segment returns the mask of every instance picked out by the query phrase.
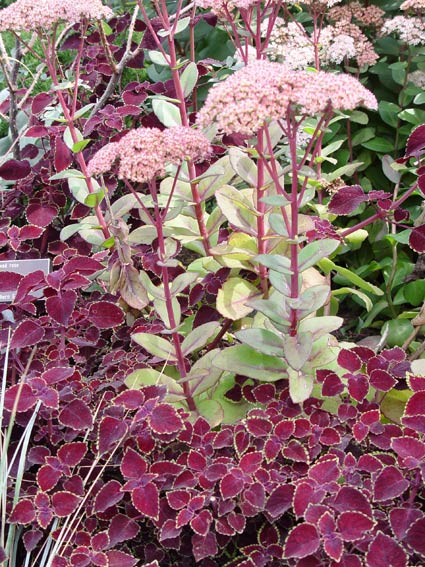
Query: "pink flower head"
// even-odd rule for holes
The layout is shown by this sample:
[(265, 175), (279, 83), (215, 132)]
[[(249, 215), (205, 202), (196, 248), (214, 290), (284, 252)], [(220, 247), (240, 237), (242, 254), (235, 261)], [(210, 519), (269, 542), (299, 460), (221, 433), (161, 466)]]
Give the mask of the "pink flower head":
[(361, 105), (374, 109), (378, 108), (376, 98), (356, 79), (350, 75), (325, 73), (325, 72), (314, 73), (293, 70), (282, 64), (265, 61), (255, 61), (239, 70), (222, 82), (215, 85), (210, 91), (203, 107), (198, 114), (197, 121), (203, 127), (215, 121), (224, 133), (240, 133), (246, 135), (252, 135), (268, 121), (282, 118), (290, 106), (299, 107), (300, 113), (307, 115), (314, 115), (330, 108), (341, 110), (349, 110)]
[(425, 44), (425, 31), (423, 23), (419, 17), (397, 16), (386, 21), (382, 28), (381, 33), (383, 35), (394, 33), (396, 33), (402, 41), (410, 45), (421, 45)]
[(136, 182), (144, 183), (158, 176), (164, 176), (166, 164), (180, 165), (184, 161), (188, 159), (193, 160), (204, 159), (210, 152), (210, 145), (208, 139), (200, 132), (188, 127), (174, 127), (162, 131), (157, 128), (146, 128), (142, 127), (130, 131), (118, 142), (107, 144), (96, 153), (88, 164), (88, 175), (95, 175), (104, 173), (110, 170), (115, 160), (119, 160), (118, 176), (122, 179), (126, 179)]
[(404, 10), (408, 10), (411, 9), (418, 12), (425, 11), (425, 0), (406, 0), (401, 4), (400, 9)]
[(236, 8), (239, 9), (248, 9), (252, 6), (257, 4), (259, 0), (196, 0), (196, 5), (202, 8), (206, 9), (210, 9), (214, 12), (218, 14), (222, 12), (225, 7), (229, 11), (230, 11)]
[(92, 158), (89, 163), (87, 168), (89, 176), (98, 175), (110, 171), (111, 168), (118, 156), (118, 143), (113, 142), (107, 144), (97, 151)]
[(62, 21), (72, 24), (79, 22), (83, 19), (96, 20), (112, 17), (113, 13), (111, 9), (103, 5), (101, 0), (16, 0), (14, 3), (0, 11), (0, 32), (8, 30), (15, 30), (32, 31), (40, 29), (48, 29)]

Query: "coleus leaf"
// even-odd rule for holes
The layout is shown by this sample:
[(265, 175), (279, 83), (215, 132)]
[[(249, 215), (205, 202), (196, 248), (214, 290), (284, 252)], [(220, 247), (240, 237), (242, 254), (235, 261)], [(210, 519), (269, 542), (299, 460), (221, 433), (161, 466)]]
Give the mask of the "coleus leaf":
[(416, 252), (421, 253), (425, 252), (425, 225), (420, 225), (422, 226), (414, 227), (412, 230), (408, 241), (410, 248)]
[(241, 493), (244, 487), (244, 481), (240, 478), (231, 473), (228, 473), (221, 479), (220, 484), (220, 491), (223, 499), (235, 498), (234, 497)]
[(89, 408), (82, 400), (74, 399), (60, 411), (58, 418), (61, 424), (65, 425), (75, 430), (82, 430), (91, 429), (93, 426), (93, 417)]
[(156, 433), (163, 434), (178, 433), (183, 427), (183, 422), (181, 418), (174, 407), (168, 404), (163, 403), (157, 405), (152, 411), (151, 415), (148, 418), (149, 427)]
[(337, 525), (339, 533), (344, 541), (355, 541), (363, 538), (372, 528), (375, 524), (375, 521), (363, 513), (354, 511), (346, 511), (339, 515), (337, 519)]
[(96, 513), (101, 512), (105, 512), (109, 508), (120, 502), (123, 497), (124, 497), (124, 493), (121, 489), (121, 484), (116, 480), (110, 480), (103, 486), (96, 495), (94, 506), (94, 510)]
[(37, 401), (37, 398), (34, 394), (31, 388), (28, 384), (24, 383), (25, 384), (16, 384), (8, 389), (5, 393), (4, 402), (4, 406), (8, 411), (12, 411), (14, 407), (18, 413), (27, 411), (36, 405)]
[(131, 496), (133, 504), (140, 513), (152, 519), (157, 520), (159, 517), (159, 493), (157, 488), (151, 481), (144, 486), (136, 488), (132, 491)]
[(31, 172), (30, 162), (26, 160), (18, 161), (20, 160), (11, 159), (3, 163), (0, 167), (0, 178), (10, 181), (15, 181), (26, 178)]
[(34, 506), (32, 501), (28, 499), (24, 499), (19, 501), (13, 509), (8, 521), (11, 523), (17, 523), (25, 525), (31, 523), (35, 518), (36, 514)]
[(425, 518), (422, 517), (414, 522), (411, 526), (407, 531), (406, 536), (404, 540), (415, 552), (421, 556), (425, 556)]
[(355, 185), (351, 186), (346, 186), (339, 189), (331, 198), (328, 207), (329, 213), (340, 215), (348, 215), (357, 209), (360, 204), (369, 200), (368, 196), (364, 192), (360, 185)]
[(120, 442), (124, 439), (128, 429), (127, 424), (121, 419), (115, 418), (111, 416), (105, 416), (101, 421), (99, 425), (98, 436), (98, 451), (100, 455), (110, 451)]
[(407, 567), (407, 555), (401, 546), (392, 538), (382, 532), (378, 532), (376, 536), (372, 541), (366, 555), (367, 567), (387, 567), (390, 565), (393, 567)]
[(304, 523), (294, 527), (290, 532), (285, 543), (284, 552), (285, 558), (290, 558), (292, 557), (300, 559), (311, 555), (317, 551), (320, 545), (320, 539), (319, 534), (315, 526)]
[(98, 329), (109, 329), (121, 325), (124, 320), (124, 313), (121, 308), (113, 303), (106, 301), (98, 301), (89, 305), (88, 318)]
[(377, 501), (384, 501), (393, 499), (402, 495), (405, 490), (409, 487), (409, 483), (400, 471), (399, 469), (394, 466), (387, 466), (377, 476), (374, 483), (374, 499)]
[(52, 505), (55, 515), (59, 517), (65, 517), (73, 513), (76, 509), (81, 499), (79, 496), (67, 491), (60, 491), (53, 494), (51, 499), (52, 501)]
[(12, 349), (22, 348), (36, 344), (44, 338), (45, 332), (38, 322), (31, 320), (24, 320), (17, 326), (12, 336), (10, 347)]
[(60, 324), (60, 325), (67, 326), (74, 309), (77, 297), (76, 291), (71, 290), (61, 292), (57, 295), (46, 298), (46, 309), (50, 317)]
[(267, 501), (265, 508), (266, 512), (274, 519), (276, 519), (282, 515), (291, 508), (292, 504), (292, 500), (294, 493), (294, 487), (289, 484), (285, 484), (276, 487), (271, 493)]

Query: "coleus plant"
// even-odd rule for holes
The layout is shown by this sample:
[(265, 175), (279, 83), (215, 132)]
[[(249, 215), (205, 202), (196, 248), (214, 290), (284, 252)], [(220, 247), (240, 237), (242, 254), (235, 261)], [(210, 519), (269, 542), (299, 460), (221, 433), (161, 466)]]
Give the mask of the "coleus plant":
[[(423, 396), (425, 389), (422, 361), (410, 364), (401, 348), (383, 350), (379, 355), (364, 346), (341, 350), (339, 356), (340, 374), (325, 369), (320, 372), (321, 398), (309, 398), (303, 405), (291, 403), (285, 383), (263, 384), (257, 380), (241, 380), (238, 389), (230, 394), (234, 400), (239, 395), (254, 405), (243, 421), (214, 430), (201, 416), (194, 420), (184, 411), (164, 402), (165, 388), (157, 385), (118, 393), (100, 383), (91, 388), (91, 397), (81, 390), (74, 400), (68, 394), (76, 380), (56, 369), (54, 386), (61, 394), (57, 409), (41, 400), (43, 420), (34, 424), (34, 444), (28, 452), (20, 498), (10, 510), (9, 524), (25, 526), (23, 540), (26, 551), (36, 565), (50, 533), (53, 540), (49, 557), (52, 566), (83, 565), (134, 565), (140, 560), (144, 566), (193, 565), (229, 567), (285, 564), (294, 566), (351, 565), (378, 567), (390, 562), (398, 567), (421, 564), (424, 558), (423, 535), (425, 516), (420, 506), (425, 458)], [(5, 415), (15, 404), (16, 427), (23, 427), (32, 413), (20, 401), (15, 389), (5, 393)], [(100, 403), (96, 391), (104, 393)]]

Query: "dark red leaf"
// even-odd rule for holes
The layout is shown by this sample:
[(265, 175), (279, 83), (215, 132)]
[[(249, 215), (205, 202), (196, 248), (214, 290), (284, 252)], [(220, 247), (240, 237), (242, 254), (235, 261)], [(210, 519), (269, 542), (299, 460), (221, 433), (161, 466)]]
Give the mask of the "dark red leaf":
[(60, 172), (68, 168), (72, 163), (73, 159), (72, 152), (60, 137), (56, 137), (54, 143), (54, 166), (56, 171)]
[(340, 475), (340, 470), (337, 459), (328, 459), (328, 460), (321, 462), (314, 465), (309, 469), (308, 473), (308, 477), (313, 480), (319, 485), (323, 485), (337, 480)]
[(13, 510), (9, 518), (9, 523), (30, 524), (35, 518), (35, 511), (34, 506), (31, 500), (25, 499), (17, 503)]
[(108, 533), (111, 547), (117, 543), (130, 540), (137, 536), (140, 530), (140, 528), (136, 521), (127, 517), (126, 515), (122, 514), (118, 514), (111, 519), (108, 530)]
[(230, 512), (227, 517), (228, 522), (231, 527), (238, 533), (243, 533), (245, 529), (246, 525), (246, 520), (244, 516), (235, 512)]
[(408, 530), (412, 525), (416, 521), (424, 516), (422, 511), (415, 508), (411, 508), (396, 508), (391, 510), (389, 515), (390, 519), (391, 528), (396, 538), (401, 541), (404, 539)]
[(101, 512), (105, 512), (109, 508), (120, 502), (124, 495), (124, 492), (121, 491), (121, 484), (116, 480), (110, 480), (100, 489), (96, 496), (94, 504), (94, 510), (96, 513)]
[(395, 466), (387, 466), (378, 475), (374, 484), (374, 499), (377, 501), (384, 501), (393, 499), (402, 495), (405, 490), (409, 487), (409, 483)]
[(366, 397), (368, 393), (369, 389), (369, 382), (368, 377), (364, 374), (361, 373), (357, 374), (351, 374), (345, 375), (348, 379), (348, 390), (350, 395), (357, 401), (362, 402)]
[(176, 433), (183, 428), (183, 422), (181, 418), (174, 407), (168, 404), (162, 403), (164, 404), (159, 404), (153, 409), (152, 414), (148, 417), (148, 422), (151, 428), (155, 433), (166, 434)]
[(249, 486), (244, 492), (243, 497), (244, 501), (249, 503), (253, 508), (259, 510), (263, 510), (265, 505), (265, 492), (264, 488), (262, 484), (257, 482)]
[(346, 541), (354, 541), (363, 538), (367, 533), (375, 524), (374, 520), (361, 512), (353, 511), (345, 511), (337, 519), (337, 526), (343, 540)]
[(48, 465), (49, 464), (41, 466), (36, 475), (38, 487), (44, 492), (51, 490), (58, 482), (63, 475), (61, 470), (56, 470), (52, 466)]
[(356, 210), (360, 204), (369, 200), (368, 196), (364, 192), (360, 185), (355, 185), (351, 186), (346, 186), (339, 189), (331, 198), (328, 207), (329, 213), (340, 215), (347, 215)]
[(206, 536), (201, 536), (197, 534), (192, 536), (192, 549), (195, 560), (198, 562), (207, 557), (213, 557), (217, 554), (218, 550), (217, 545), (215, 534), (213, 532), (209, 532)]
[(367, 567), (407, 567), (407, 555), (398, 543), (392, 538), (380, 532), (378, 533), (370, 545), (366, 555)]
[(407, 402), (404, 414), (406, 416), (416, 416), (425, 415), (425, 391), (419, 391), (414, 394)]
[(98, 261), (92, 258), (85, 256), (73, 256), (63, 267), (65, 274), (72, 274), (77, 273), (88, 276), (105, 269), (105, 266)]
[(345, 387), (338, 375), (334, 372), (329, 371), (325, 377), (323, 381), (322, 388), (322, 395), (332, 397), (341, 394), (344, 390)]
[(275, 488), (268, 498), (266, 506), (266, 510), (274, 520), (289, 510), (292, 505), (292, 498), (294, 494), (294, 487), (289, 484), (281, 484)]
[(157, 520), (159, 516), (159, 493), (157, 487), (151, 482), (142, 487), (138, 487), (133, 490), (131, 495), (133, 504), (140, 513), (152, 519)]
[(262, 418), (248, 417), (245, 421), (246, 427), (249, 432), (255, 437), (260, 437), (268, 435), (271, 431), (273, 426), (272, 423), (267, 420)]
[(249, 474), (254, 474), (258, 470), (261, 465), (263, 458), (262, 452), (255, 451), (257, 452), (252, 452), (247, 454), (242, 457), (239, 463), (239, 466), (244, 473)]
[(410, 248), (419, 253), (425, 252), (425, 224), (417, 227), (413, 228), (408, 241)]
[(231, 473), (228, 473), (221, 479), (220, 484), (220, 491), (223, 499), (233, 498), (239, 494), (243, 490), (244, 486), (244, 482), (242, 479), (235, 476)]
[(175, 510), (179, 510), (185, 507), (189, 503), (190, 497), (190, 493), (184, 490), (174, 490), (176, 491), (167, 492), (166, 495), (167, 500), (170, 507)]
[(58, 418), (61, 423), (75, 430), (82, 430), (91, 429), (93, 426), (93, 418), (89, 408), (82, 400), (75, 399), (65, 406), (61, 411)]
[(98, 438), (98, 453), (101, 455), (112, 450), (116, 445), (118, 443), (123, 440), (127, 432), (127, 423), (121, 419), (115, 418), (110, 416), (106, 416), (101, 421), (99, 425)]
[(139, 390), (127, 390), (122, 392), (114, 398), (114, 403), (123, 405), (127, 409), (131, 410), (132, 409), (137, 409), (141, 407), (144, 401), (144, 394)]
[(18, 285), (21, 280), (23, 276), (17, 273), (5, 271), (1, 271), (0, 288), (0, 292), (8, 292), (17, 290)]
[(284, 556), (287, 558), (304, 558), (316, 552), (320, 545), (320, 540), (319, 535), (316, 529), (313, 525), (305, 524), (301, 524), (294, 527), (289, 534), (286, 541), (284, 551)]
[[(39, 542), (43, 538), (43, 534), (39, 529), (34, 529), (25, 532), (22, 537), (25, 549), (29, 553), (34, 550)], [(0, 562), (2, 561), (0, 557)]]
[(356, 353), (351, 350), (345, 349), (341, 349), (338, 355), (337, 361), (339, 365), (351, 372), (355, 372), (361, 368), (362, 362), (360, 358)]
[(67, 443), (60, 447), (57, 453), (58, 458), (64, 463), (70, 467), (74, 467), (79, 464), (82, 459), (85, 455), (87, 451), (87, 444), (84, 442), (70, 442), (72, 443)]
[(405, 437), (392, 438), (391, 445), (392, 449), (397, 453), (397, 455), (403, 459), (403, 466), (414, 469), (425, 456), (425, 443), (412, 437)]
[(90, 304), (88, 318), (98, 329), (106, 329), (115, 327), (121, 325), (124, 320), (124, 314), (121, 308), (113, 303), (105, 301), (101, 301)]
[(424, 195), (425, 195), (425, 174), (424, 176), (423, 174), (419, 176), (417, 181), (418, 185), (418, 186)]
[[(138, 563), (138, 559), (137, 559), (125, 552), (118, 550), (111, 550), (106, 552), (107, 558), (107, 567), (134, 567)], [(155, 567), (155, 563), (151, 564)]]
[(293, 506), (294, 512), (297, 517), (303, 516), (308, 506), (312, 503), (320, 503), (320, 502), (324, 495), (323, 491), (320, 491), (312, 485), (314, 484), (307, 481), (300, 481), (296, 486), (294, 495), (293, 500)]
[(147, 471), (147, 464), (144, 458), (131, 448), (129, 448), (126, 452), (123, 458), (120, 466), (122, 475), (127, 479), (138, 478)]
[(204, 536), (208, 534), (213, 519), (210, 511), (205, 509), (204, 509), (190, 521), (190, 525), (194, 532), (199, 535)]
[(67, 326), (75, 306), (77, 296), (76, 292), (72, 290), (68, 290), (47, 298), (46, 301), (46, 309), (50, 317), (60, 324), (60, 325)]
[(41, 378), (48, 384), (50, 385), (58, 383), (70, 377), (75, 373), (75, 369), (70, 367), (55, 367), (47, 370), (41, 374)]
[(31, 320), (25, 320), (18, 325), (13, 334), (10, 345), (10, 349), (24, 348), (24, 347), (33, 345), (39, 342), (44, 338), (45, 332), (38, 322)]
[(192, 469), (198, 471), (202, 471), (206, 468), (207, 464), (206, 458), (199, 452), (192, 450), (189, 453), (188, 457), (187, 462), (188, 467)]
[(378, 390), (386, 392), (391, 390), (397, 383), (397, 380), (388, 372), (384, 370), (380, 369), (376, 369), (371, 371), (370, 376), (370, 382), (372, 386)]
[(406, 148), (405, 158), (413, 157), (420, 157), (425, 149), (425, 125), (420, 125), (412, 132), (407, 141)]
[(26, 214), (27, 218), (30, 223), (39, 227), (47, 227), (56, 216), (58, 212), (56, 206), (37, 203), (30, 204), (26, 210)]
[(32, 408), (36, 403), (37, 399), (32, 390), (28, 384), (24, 383), (25, 384), (17, 384), (11, 387), (5, 392), (4, 405), (8, 411), (12, 411), (15, 406), (18, 413), (25, 412)]
[(283, 449), (282, 453), (285, 458), (294, 461), (302, 462), (307, 463), (309, 462), (309, 457), (308, 452), (305, 446), (299, 442), (295, 440), (291, 440), (285, 448)]
[(25, 160), (20, 161), (13, 159), (11, 159), (0, 165), (0, 177), (6, 180), (10, 181), (14, 181), (22, 179), (28, 176), (31, 171), (31, 167), (29, 161)]
[(36, 95), (33, 99), (32, 103), (31, 110), (33, 114), (38, 114), (44, 110), (53, 100), (53, 96), (45, 92), (41, 92)]
[(282, 420), (275, 426), (274, 433), (280, 440), (286, 440), (290, 438), (293, 434), (295, 430), (295, 424), (294, 420), (288, 420)]
[(336, 498), (332, 505), (334, 509), (342, 513), (348, 511), (353, 511), (353, 510), (361, 512), (371, 518), (373, 517), (371, 505), (368, 499), (359, 489), (348, 486), (343, 486), (338, 493)]
[(81, 499), (80, 497), (70, 492), (64, 491), (53, 493), (52, 498), (52, 504), (54, 511), (55, 515), (59, 517), (64, 517), (69, 515), (73, 513), (76, 509)]
[(425, 518), (420, 518), (414, 522), (408, 530), (404, 541), (417, 553), (421, 555), (422, 557), (425, 556)]

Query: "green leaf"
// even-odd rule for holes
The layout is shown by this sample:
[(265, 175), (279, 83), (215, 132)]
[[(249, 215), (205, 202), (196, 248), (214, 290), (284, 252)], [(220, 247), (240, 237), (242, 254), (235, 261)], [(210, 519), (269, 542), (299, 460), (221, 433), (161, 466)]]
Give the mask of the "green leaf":
[(298, 298), (287, 298), (286, 301), (288, 306), (301, 311), (300, 315), (303, 317), (315, 311), (327, 303), (330, 295), (330, 289), (328, 285), (314, 285), (303, 291)]
[(284, 341), (284, 350), (286, 359), (290, 367), (295, 370), (300, 370), (308, 360), (312, 349), (313, 342), (312, 335), (307, 332), (305, 333), (298, 333), (294, 336), (287, 336)]
[(198, 350), (204, 347), (208, 342), (216, 333), (220, 325), (217, 321), (213, 321), (199, 326), (192, 330), (185, 338), (181, 344), (181, 348), (184, 356), (186, 356), (194, 351)]
[(314, 266), (317, 262), (323, 258), (327, 258), (331, 254), (339, 247), (341, 241), (334, 239), (320, 239), (322, 240), (313, 241), (302, 248), (299, 253), (298, 260), (299, 270), (303, 271), (310, 267)]
[(319, 263), (319, 267), (328, 275), (331, 271), (335, 271), (339, 274), (345, 278), (351, 283), (357, 286), (367, 292), (369, 292), (379, 296), (383, 295), (384, 293), (381, 289), (374, 285), (366, 281), (356, 274), (350, 270), (339, 266), (327, 258), (323, 258)]
[(361, 144), (375, 137), (375, 128), (373, 127), (367, 127), (369, 128), (364, 128), (355, 133), (352, 138), (352, 145), (353, 147), (357, 145)]
[(401, 109), (397, 104), (383, 100), (379, 102), (378, 109), (379, 114), (382, 120), (387, 124), (394, 128), (398, 126), (398, 118), (397, 116)]
[(293, 274), (290, 268), (290, 262), (289, 258), (280, 255), (272, 254), (259, 254), (254, 259), (264, 266), (277, 272), (282, 274), (289, 275)]
[(86, 180), (83, 178), (70, 177), (68, 181), (69, 188), (74, 198), (79, 202), (85, 205), (87, 197), (90, 195), (87, 185)]
[(103, 201), (104, 197), (104, 192), (105, 191), (101, 190), (93, 193), (90, 193), (85, 199), (84, 204), (89, 207), (95, 207), (101, 203)]
[(300, 322), (299, 327), (299, 333), (303, 333), (307, 332), (311, 334), (314, 340), (315, 340), (340, 328), (344, 322), (343, 318), (335, 316), (322, 316), (320, 317), (312, 317), (304, 319)]
[(168, 62), (162, 54), (161, 52), (152, 50), (148, 50), (148, 55), (150, 59), (155, 65), (167, 67), (170, 66)]
[(91, 139), (84, 139), (86, 140), (82, 140), (72, 145), (71, 150), (73, 153), (77, 153), (81, 151), (90, 143)]
[(252, 200), (247, 196), (253, 193), (248, 190), (238, 190), (234, 187), (229, 185), (225, 185), (216, 191), (215, 196), (218, 204), (223, 214), (230, 223), (237, 228), (242, 229), (247, 232), (251, 232), (256, 224), (256, 216)]
[(110, 27), (106, 21), (102, 20), (101, 23), (102, 29), (105, 35), (108, 36), (112, 34), (113, 32), (112, 28)]
[(132, 335), (131, 336), (134, 341), (141, 346), (152, 355), (158, 357), (159, 359), (171, 362), (178, 362), (173, 344), (161, 337), (147, 333), (140, 332)]
[(221, 315), (232, 320), (237, 320), (244, 317), (253, 311), (252, 307), (246, 305), (247, 301), (260, 295), (257, 288), (254, 285), (243, 279), (238, 277), (229, 278), (218, 292), (216, 304), (217, 309)]
[(347, 287), (342, 287), (332, 291), (332, 296), (347, 295), (356, 295), (365, 305), (367, 312), (370, 312), (373, 306), (371, 299), (365, 294), (353, 288)]
[[(69, 126), (65, 129), (63, 136), (64, 141), (68, 148), (72, 150), (74, 145), (74, 141)], [(76, 133), (77, 138), (77, 142), (81, 142), (83, 140), (83, 136), (81, 132), (78, 129), (74, 128), (74, 132)]]
[(85, 179), (84, 176), (81, 171), (74, 169), (67, 169), (54, 175), (50, 177), (50, 180), (57, 180), (68, 179), (72, 178)]
[(398, 114), (399, 118), (403, 120), (416, 126), (422, 125), (425, 121), (425, 111), (416, 108), (414, 109), (406, 109)]
[(162, 373), (154, 369), (150, 368), (142, 368), (134, 371), (129, 374), (124, 381), (127, 387), (131, 389), (139, 389), (145, 386), (155, 385), (159, 383)]
[(385, 175), (392, 183), (399, 183), (401, 176), (400, 172), (396, 170), (391, 167), (393, 163), (396, 163), (394, 159), (388, 154), (382, 157), (382, 168)]
[[(174, 35), (180, 33), (185, 30), (188, 26), (190, 21), (190, 15), (179, 20), (176, 25), (174, 29)], [(168, 36), (172, 33), (173, 29), (171, 28), (170, 30), (166, 30), (162, 29), (157, 32), (158, 36), (162, 37), (166, 37)]]
[(331, 173), (324, 176), (327, 181), (331, 182), (340, 177), (345, 176), (352, 176), (358, 168), (362, 166), (364, 162), (354, 162), (345, 165), (335, 170)]
[(152, 106), (154, 113), (161, 122), (163, 124), (168, 127), (179, 126), (181, 125), (181, 117), (179, 109), (176, 105), (162, 99), (154, 98), (152, 101)]
[(350, 121), (356, 123), (360, 124), (365, 125), (369, 122), (369, 117), (365, 112), (357, 110), (354, 110), (350, 115)]
[(382, 153), (388, 153), (394, 151), (394, 141), (389, 140), (386, 138), (376, 137), (366, 142), (362, 143), (362, 147), (374, 151)]
[(190, 62), (181, 74), (180, 79), (181, 84), (183, 91), (184, 97), (188, 97), (192, 92), (198, 80), (199, 73), (198, 72), (196, 63)]
[(60, 233), (60, 240), (65, 241), (69, 238), (75, 234), (84, 226), (88, 226), (87, 224), (81, 223), (75, 223), (77, 224), (72, 224), (68, 225), (63, 228), (62, 229)]
[(425, 298), (425, 279), (417, 279), (419, 280), (412, 281), (408, 283), (404, 286), (404, 296), (409, 303), (414, 306), (419, 306), (424, 302)]
[(230, 162), (236, 174), (240, 176), (249, 186), (254, 187), (257, 185), (258, 171), (257, 167), (254, 161), (251, 159), (243, 152), (237, 148), (232, 148), (229, 152)]
[[(173, 329), (169, 317), (166, 300), (160, 298), (154, 298), (154, 307), (157, 313), (168, 329)], [(174, 319), (175, 324), (177, 327), (180, 323), (181, 317), (181, 309), (180, 304), (177, 298), (173, 296), (172, 301), (172, 308)]]
[(425, 104), (425, 92), (420, 92), (422, 93), (417, 94), (414, 99), (414, 104), (420, 105)]
[(289, 385), (289, 392), (291, 399), (293, 403), (302, 403), (307, 400), (310, 396), (312, 392), (314, 383), (314, 379), (312, 375), (307, 375), (303, 372), (294, 370), (290, 368), (288, 369)]
[(196, 408), (198, 412), (209, 424), (213, 428), (219, 426), (223, 422), (224, 416), (224, 412), (222, 406), (218, 400), (210, 399), (204, 399), (202, 400), (196, 401)]
[(85, 105), (74, 114), (74, 120), (78, 119), (84, 116), (90, 110), (95, 106), (95, 103), (90, 103), (86, 105)]
[(213, 363), (218, 368), (238, 374), (266, 382), (273, 382), (287, 377), (286, 369), (287, 367), (284, 361), (279, 358), (270, 356), (260, 353), (247, 345), (237, 345), (223, 350), (214, 358)]
[(243, 343), (258, 351), (267, 355), (284, 357), (283, 342), (283, 338), (272, 331), (260, 328), (249, 328), (237, 332), (236, 337)]

